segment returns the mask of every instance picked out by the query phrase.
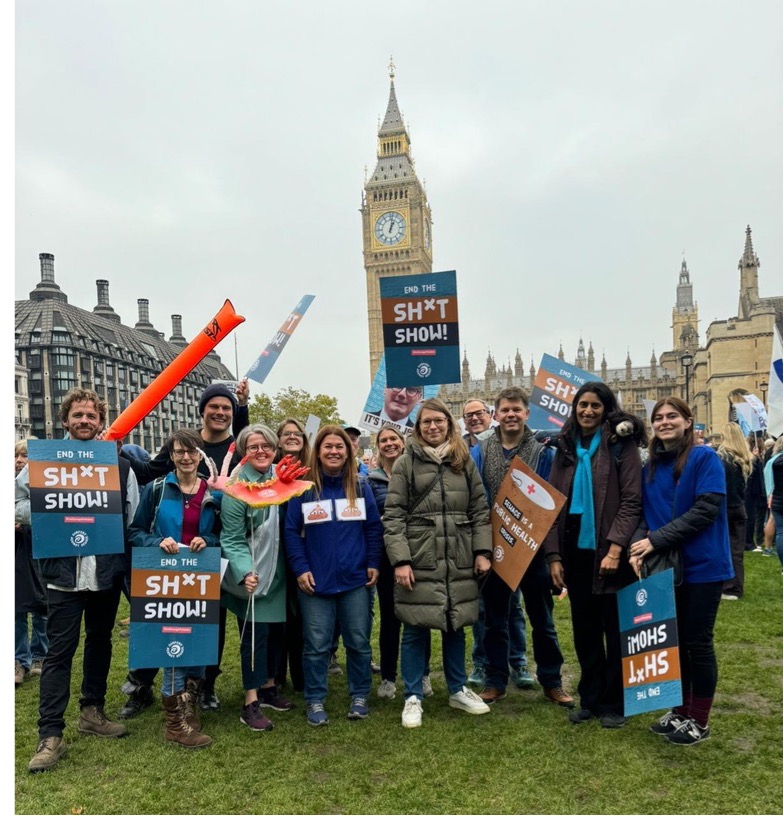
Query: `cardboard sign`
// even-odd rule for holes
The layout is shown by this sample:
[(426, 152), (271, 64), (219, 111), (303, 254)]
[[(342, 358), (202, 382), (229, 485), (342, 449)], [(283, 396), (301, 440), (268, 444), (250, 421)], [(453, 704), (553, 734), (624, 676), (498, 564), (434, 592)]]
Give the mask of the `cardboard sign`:
[(549, 531), (565, 501), (566, 497), (538, 476), (519, 457), (515, 456), (496, 496), (491, 513), (493, 536), (493, 569), (513, 591), (517, 589), (524, 574), (544, 538)]
[(28, 446), (33, 558), (52, 558), (122, 553), (124, 549), (124, 526), (116, 443), (102, 441), (50, 440), (30, 440)]
[(624, 715), (628, 715), (674, 707), (682, 703), (676, 612), (672, 568), (632, 584), (617, 593), (624, 687)]
[(159, 548), (135, 547), (132, 552), (129, 647), (129, 668), (212, 665), (217, 664), (220, 604), (220, 547), (208, 547), (198, 553), (193, 553), (184, 546), (177, 555), (166, 553)]
[(533, 430), (553, 430), (562, 428), (571, 411), (572, 400), (578, 389), (588, 381), (601, 381), (600, 377), (582, 369), (564, 362), (555, 357), (545, 354), (537, 371), (530, 399), (530, 416), (527, 424)]
[(386, 364), (385, 355), (382, 355), (363, 410), (357, 425), (361, 428), (376, 434), (385, 427), (393, 427), (407, 437), (412, 431), (421, 400), (436, 398), (440, 389), (440, 385), (413, 385), (409, 388), (391, 388), (386, 385)]
[(386, 367), (386, 385), (392, 387), (457, 383), (461, 382), (456, 271), (383, 278), (379, 278)]
[(245, 376), (261, 384), (263, 383), (310, 305), (315, 298), (315, 295), (304, 295), (292, 310), (272, 339), (251, 366)]

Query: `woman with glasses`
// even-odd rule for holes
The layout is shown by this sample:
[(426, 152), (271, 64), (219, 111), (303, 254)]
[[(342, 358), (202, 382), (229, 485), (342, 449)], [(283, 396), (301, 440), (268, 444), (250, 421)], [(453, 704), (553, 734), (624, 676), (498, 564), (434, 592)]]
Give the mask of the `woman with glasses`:
[(490, 709), (466, 684), (464, 627), (478, 620), (479, 578), (491, 569), (491, 528), (486, 495), (481, 478), (447, 406), (439, 398), (423, 401), (407, 449), (393, 468), (384, 513), (385, 547), (395, 575), (395, 611), (404, 626), (401, 653), (401, 671), (405, 688), (405, 703), (402, 716), (403, 727), (411, 728), (421, 726), (423, 687), (429, 629), (441, 629), (443, 664), (450, 706), (474, 714), (486, 714)]
[(347, 716), (351, 720), (365, 719), (369, 714), (368, 698), (371, 682), (370, 613), (368, 587), (374, 586), (378, 578), (383, 531), (373, 495), (367, 483), (359, 481), (350, 439), (346, 431), (335, 425), (326, 425), (317, 432), (310, 464), (313, 487), (301, 496), (290, 500), (287, 509), (285, 536), (288, 560), (297, 579), (304, 635), (303, 663), (308, 724), (315, 727), (329, 724), (325, 705), (328, 672), (336, 620), (338, 621), (345, 648), (350, 704)]
[[(284, 712), (293, 708), (293, 703), (280, 696), (275, 685), (274, 673), (267, 667), (277, 665), (278, 655), (270, 654), (269, 633), (270, 625), (284, 622), (286, 615), (286, 594), (284, 557), (280, 543), (279, 507), (273, 506), (255, 508), (225, 493), (222, 501), (221, 514), (222, 529), (220, 542), (223, 556), (230, 562), (222, 586), (221, 603), (236, 615), (240, 637), (240, 653), (244, 700), (239, 720), (253, 731), (272, 731), (273, 725), (261, 709), (268, 706)], [(246, 482), (262, 482), (274, 477), (273, 462), (279, 446), (278, 436), (267, 426), (259, 423), (249, 425), (240, 432), (236, 442), (238, 453), (247, 461), (232, 475), (236, 480)]]
[[(296, 577), (286, 561), (286, 624), (271, 624), (269, 635), (274, 648), (270, 650), (279, 656), (276, 665), (270, 668), (278, 687), (285, 686), (287, 670), (290, 674), (292, 687), (297, 692), (304, 691), (304, 677), (302, 665), (303, 640), (302, 635), (302, 623), (297, 595), (297, 586)], [(276, 463), (286, 455), (294, 456), (300, 465), (308, 467), (310, 455), (310, 444), (302, 424), (297, 419), (290, 417), (283, 420), (276, 429), (279, 442)], [(281, 540), (283, 542), (287, 503), (280, 506), (279, 513), (281, 529)], [(260, 705), (266, 706), (263, 700)]]
[[(133, 546), (160, 547), (165, 553), (176, 554), (180, 553), (180, 544), (188, 545), (189, 551), (197, 553), (209, 546), (217, 546), (219, 542), (215, 530), (217, 515), (217, 504), (210, 491), (205, 480), (197, 471), (201, 458), (201, 438), (197, 432), (189, 429), (179, 429), (173, 433), (167, 444), (168, 453), (174, 465), (173, 471), (145, 486), (130, 531), (130, 539)], [(202, 748), (212, 743), (211, 738), (200, 732), (201, 727), (198, 714), (200, 693), (205, 674), (205, 666), (179, 666), (163, 668), (162, 703), (166, 714), (165, 739), (186, 748)]]

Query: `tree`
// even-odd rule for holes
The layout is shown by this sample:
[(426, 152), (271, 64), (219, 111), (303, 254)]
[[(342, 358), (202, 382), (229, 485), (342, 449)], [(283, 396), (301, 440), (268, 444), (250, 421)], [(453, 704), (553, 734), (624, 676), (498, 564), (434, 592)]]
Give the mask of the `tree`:
[(322, 424), (343, 424), (338, 411), (337, 399), (324, 394), (311, 395), (303, 390), (290, 387), (280, 390), (274, 398), (264, 394), (255, 396), (249, 405), (249, 417), (251, 423), (258, 422), (264, 423), (274, 430), (286, 417), (293, 417), (305, 423), (309, 413), (319, 417)]

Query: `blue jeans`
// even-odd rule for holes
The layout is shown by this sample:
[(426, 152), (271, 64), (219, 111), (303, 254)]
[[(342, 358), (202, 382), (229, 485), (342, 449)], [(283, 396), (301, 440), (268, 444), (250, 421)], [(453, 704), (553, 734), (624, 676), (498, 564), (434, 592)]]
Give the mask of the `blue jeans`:
[(305, 698), (307, 703), (323, 702), (327, 694), (327, 675), (336, 621), (338, 622), (346, 653), (346, 671), (350, 697), (368, 697), (371, 684), (371, 661), (369, 595), (365, 585), (355, 589), (333, 595), (308, 595), (300, 590), (298, 594), (302, 613), (303, 627), (303, 665), (305, 684)]
[[(425, 673), (430, 646), (430, 629), (404, 624), (401, 649), (401, 673), (404, 684), (404, 694), (406, 698), (414, 694), (420, 701), (423, 697), (422, 688), (422, 680)], [(465, 629), (455, 631), (441, 632), (442, 640), (442, 657), (444, 673), (449, 694), (460, 692), (467, 681), (465, 666)]]
[(163, 674), (162, 687), (162, 697), (168, 697), (178, 693), (184, 691), (186, 686), (186, 679), (190, 678), (199, 680), (204, 678), (205, 672), (205, 666), (193, 667), (166, 667), (161, 670)]
[[(511, 596), (508, 620), (509, 644), (509, 664), (513, 669), (527, 668), (526, 644), (526, 624), (525, 615), (522, 608), (522, 591), (518, 588)], [(484, 597), (480, 594), (479, 603), (479, 618), (472, 628), (473, 635), (472, 662), (474, 666), (486, 669), (487, 661), (484, 645), (485, 630), (484, 613)]]
[[(43, 660), (48, 650), (48, 638), (46, 633), (47, 617), (35, 612), (30, 613), (22, 612), (15, 615), (15, 658), (25, 669), (29, 670), (33, 660)], [(32, 633), (28, 636), (28, 614), (32, 617)]]

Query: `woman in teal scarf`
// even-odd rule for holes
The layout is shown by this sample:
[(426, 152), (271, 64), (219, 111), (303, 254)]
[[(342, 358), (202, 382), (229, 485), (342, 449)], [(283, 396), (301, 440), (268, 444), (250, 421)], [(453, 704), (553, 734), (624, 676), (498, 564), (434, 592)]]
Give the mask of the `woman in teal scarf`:
[(641, 516), (641, 460), (637, 444), (646, 434), (618, 438), (615, 430), (619, 422), (632, 418), (621, 412), (612, 391), (603, 382), (588, 382), (578, 390), (572, 403), (572, 411), (561, 432), (549, 480), (568, 499), (545, 540), (544, 547), (553, 583), (557, 589), (567, 588), (572, 614), (574, 646), (582, 670), (578, 688), (582, 706), (568, 715), (575, 725), (598, 717), (604, 728), (617, 728), (624, 725), (619, 622), (615, 592), (635, 579), (628, 563), (627, 548)]

